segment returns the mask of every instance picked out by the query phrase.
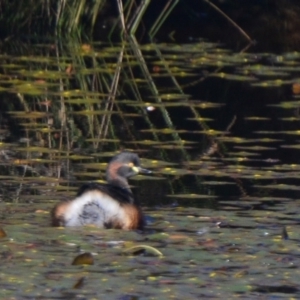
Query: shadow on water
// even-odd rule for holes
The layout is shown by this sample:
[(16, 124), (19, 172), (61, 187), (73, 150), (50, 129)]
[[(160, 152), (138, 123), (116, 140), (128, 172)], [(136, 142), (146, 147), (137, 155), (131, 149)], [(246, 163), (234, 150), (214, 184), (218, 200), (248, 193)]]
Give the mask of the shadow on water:
[[(16, 41), (3, 45), (0, 58), (0, 154), (1, 224), (0, 237), (2, 269), (0, 273), (0, 294), (3, 299), (102, 299), (131, 299), (234, 298), (250, 299), (262, 297), (299, 297), (298, 279), (299, 251), (299, 169), (298, 158), (299, 144), (299, 74), (300, 54), (296, 52), (268, 53), (235, 52), (220, 44), (194, 38), (190, 43), (151, 43), (139, 44), (132, 35), (123, 43), (92, 42), (83, 44), (75, 39), (69, 42), (54, 41), (49, 43), (30, 45)], [(130, 182), (147, 215), (148, 227), (142, 232), (102, 230), (93, 227), (79, 228), (50, 228), (49, 211), (58, 201), (72, 198), (82, 182), (104, 180), (106, 164), (113, 155), (124, 148), (139, 153), (144, 167), (153, 170), (153, 175), (135, 177)]]

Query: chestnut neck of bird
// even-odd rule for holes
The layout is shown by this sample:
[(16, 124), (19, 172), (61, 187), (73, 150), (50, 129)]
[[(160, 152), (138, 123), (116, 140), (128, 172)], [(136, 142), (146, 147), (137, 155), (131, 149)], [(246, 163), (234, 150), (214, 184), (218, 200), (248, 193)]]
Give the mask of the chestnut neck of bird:
[(124, 176), (126, 173), (124, 169), (124, 164), (120, 162), (116, 161), (117, 162), (110, 163), (106, 171), (106, 179), (108, 183), (114, 186), (117, 186), (121, 188), (125, 189), (131, 193), (131, 190), (129, 186), (128, 181), (126, 176)]
[(129, 185), (128, 182), (127, 178), (117, 175), (112, 178), (109, 176), (107, 176), (107, 182), (112, 185), (115, 186), (117, 186), (123, 189), (125, 189), (129, 191), (131, 194), (131, 190)]

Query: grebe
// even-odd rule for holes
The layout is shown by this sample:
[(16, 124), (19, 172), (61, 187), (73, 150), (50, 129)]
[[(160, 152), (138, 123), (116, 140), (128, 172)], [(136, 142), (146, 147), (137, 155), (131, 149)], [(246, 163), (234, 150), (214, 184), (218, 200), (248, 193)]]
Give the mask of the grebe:
[(106, 177), (108, 184), (88, 183), (83, 185), (79, 190), (75, 199), (57, 204), (52, 211), (52, 226), (81, 226), (91, 224), (101, 228), (130, 229), (142, 229), (144, 224), (142, 212), (138, 202), (134, 198), (128, 183), (127, 178), (131, 177), (140, 173), (151, 173), (151, 171), (140, 167), (140, 161), (138, 155), (130, 152), (123, 152), (113, 157), (109, 163), (106, 170)]

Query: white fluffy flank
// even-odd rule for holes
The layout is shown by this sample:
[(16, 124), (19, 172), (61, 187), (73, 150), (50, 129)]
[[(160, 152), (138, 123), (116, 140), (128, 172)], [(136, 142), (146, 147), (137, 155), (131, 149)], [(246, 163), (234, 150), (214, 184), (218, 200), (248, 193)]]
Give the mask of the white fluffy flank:
[(104, 228), (106, 223), (110, 223), (112, 219), (121, 222), (126, 219), (124, 211), (120, 205), (120, 203), (104, 193), (99, 190), (92, 190), (85, 193), (71, 201), (69, 206), (64, 215), (64, 226), (80, 226), (88, 224), (93, 224), (101, 228)]

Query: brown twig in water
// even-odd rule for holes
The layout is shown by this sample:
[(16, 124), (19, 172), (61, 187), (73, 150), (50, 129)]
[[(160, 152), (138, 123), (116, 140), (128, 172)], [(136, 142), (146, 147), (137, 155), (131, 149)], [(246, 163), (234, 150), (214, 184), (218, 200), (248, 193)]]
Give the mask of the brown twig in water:
[[(232, 127), (236, 121), (237, 118), (236, 115), (235, 115), (232, 120), (231, 122), (227, 127), (225, 132), (229, 132)], [(225, 134), (224, 132), (223, 136)]]

